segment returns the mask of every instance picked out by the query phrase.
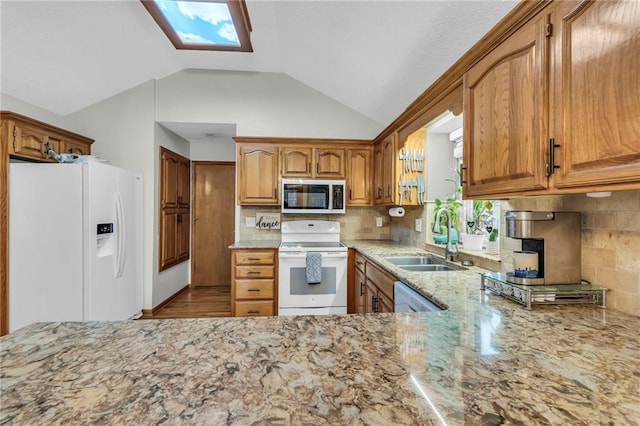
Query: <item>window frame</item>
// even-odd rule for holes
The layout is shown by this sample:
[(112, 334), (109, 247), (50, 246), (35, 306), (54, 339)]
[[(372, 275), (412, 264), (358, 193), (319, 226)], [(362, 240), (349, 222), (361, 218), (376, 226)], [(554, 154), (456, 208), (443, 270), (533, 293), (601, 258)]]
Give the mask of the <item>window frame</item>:
[(184, 1), (210, 3), (226, 3), (233, 21), (240, 46), (217, 45), (207, 44), (184, 43), (170, 24), (154, 0), (140, 0), (145, 8), (172, 43), (176, 49), (187, 50), (222, 51), (253, 52), (253, 50), (250, 39), (250, 33), (252, 29), (245, 0), (182, 0)]

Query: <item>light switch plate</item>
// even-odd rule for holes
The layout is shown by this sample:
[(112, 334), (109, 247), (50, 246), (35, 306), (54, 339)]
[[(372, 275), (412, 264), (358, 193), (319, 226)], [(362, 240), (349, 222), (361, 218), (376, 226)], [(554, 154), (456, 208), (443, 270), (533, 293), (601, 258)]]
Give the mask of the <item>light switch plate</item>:
[(255, 227), (256, 223), (256, 221), (255, 217), (248, 217), (245, 219), (245, 223), (246, 227)]
[(376, 227), (382, 227), (383, 225), (383, 218), (381, 217), (376, 217)]
[(422, 220), (421, 218), (417, 218), (416, 220), (415, 218), (415, 231), (420, 232), (422, 232)]

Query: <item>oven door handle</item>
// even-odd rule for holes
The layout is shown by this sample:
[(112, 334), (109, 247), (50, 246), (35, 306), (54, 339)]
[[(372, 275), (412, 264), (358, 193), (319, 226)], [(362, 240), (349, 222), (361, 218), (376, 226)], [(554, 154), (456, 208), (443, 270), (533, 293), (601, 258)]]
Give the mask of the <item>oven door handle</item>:
[[(279, 258), (305, 258), (307, 252), (279, 252)], [(347, 258), (347, 252), (321, 252), (322, 258)]]

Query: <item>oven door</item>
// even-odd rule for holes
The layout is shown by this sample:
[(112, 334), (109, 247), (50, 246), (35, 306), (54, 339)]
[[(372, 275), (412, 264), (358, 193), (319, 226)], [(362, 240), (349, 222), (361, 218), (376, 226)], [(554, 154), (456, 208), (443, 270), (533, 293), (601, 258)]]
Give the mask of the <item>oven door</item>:
[[(278, 295), (279, 315), (307, 313), (346, 313), (346, 286), (347, 252), (322, 252), (322, 278), (320, 284), (308, 284), (306, 278), (306, 252), (279, 252), (279, 286)], [(336, 309), (320, 309), (322, 308), (338, 308)], [(300, 308), (308, 311), (300, 312)]]

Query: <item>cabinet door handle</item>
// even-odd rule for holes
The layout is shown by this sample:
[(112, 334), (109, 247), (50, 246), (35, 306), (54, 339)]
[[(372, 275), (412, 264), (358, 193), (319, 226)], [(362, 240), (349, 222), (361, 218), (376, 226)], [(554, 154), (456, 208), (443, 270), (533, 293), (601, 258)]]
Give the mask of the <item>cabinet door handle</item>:
[(459, 168), (459, 172), (460, 180), (461, 185), (467, 183), (466, 179), (465, 181), (464, 178), (464, 171), (468, 168), (461, 163)]
[(319, 174), (319, 163), (320, 162), (316, 163), (316, 174)]
[(391, 197), (391, 185), (388, 185), (387, 197)]
[(356, 265), (361, 266), (365, 263), (362, 261), (358, 261), (357, 260)]
[(379, 187), (378, 190), (378, 194), (377, 198), (381, 198), (382, 196), (382, 188)]
[(260, 292), (260, 289), (252, 288), (246, 290), (249, 292)]
[(353, 199), (352, 195), (352, 191), (350, 188), (349, 193), (349, 200), (352, 200)]
[(247, 313), (252, 314), (258, 314), (261, 312), (258, 310), (248, 310)]
[(258, 271), (248, 271), (248, 273), (246, 274), (251, 275), (260, 275), (260, 272)]
[(372, 297), (372, 311), (373, 313), (377, 313), (378, 312), (377, 301), (377, 297), (373, 296)]
[(277, 198), (277, 188), (274, 187), (274, 198), (278, 199)]
[(360, 285), (360, 296), (363, 296), (364, 294), (364, 284), (361, 280)]
[(259, 258), (248, 258), (249, 261), (258, 261), (261, 259)]
[(554, 174), (556, 169), (560, 168), (560, 166), (555, 164), (555, 148), (561, 147), (560, 146), (560, 145), (555, 143), (555, 139), (550, 137), (549, 142), (549, 161), (546, 166), (547, 170), (546, 171), (546, 176), (551, 176), (549, 175)]

